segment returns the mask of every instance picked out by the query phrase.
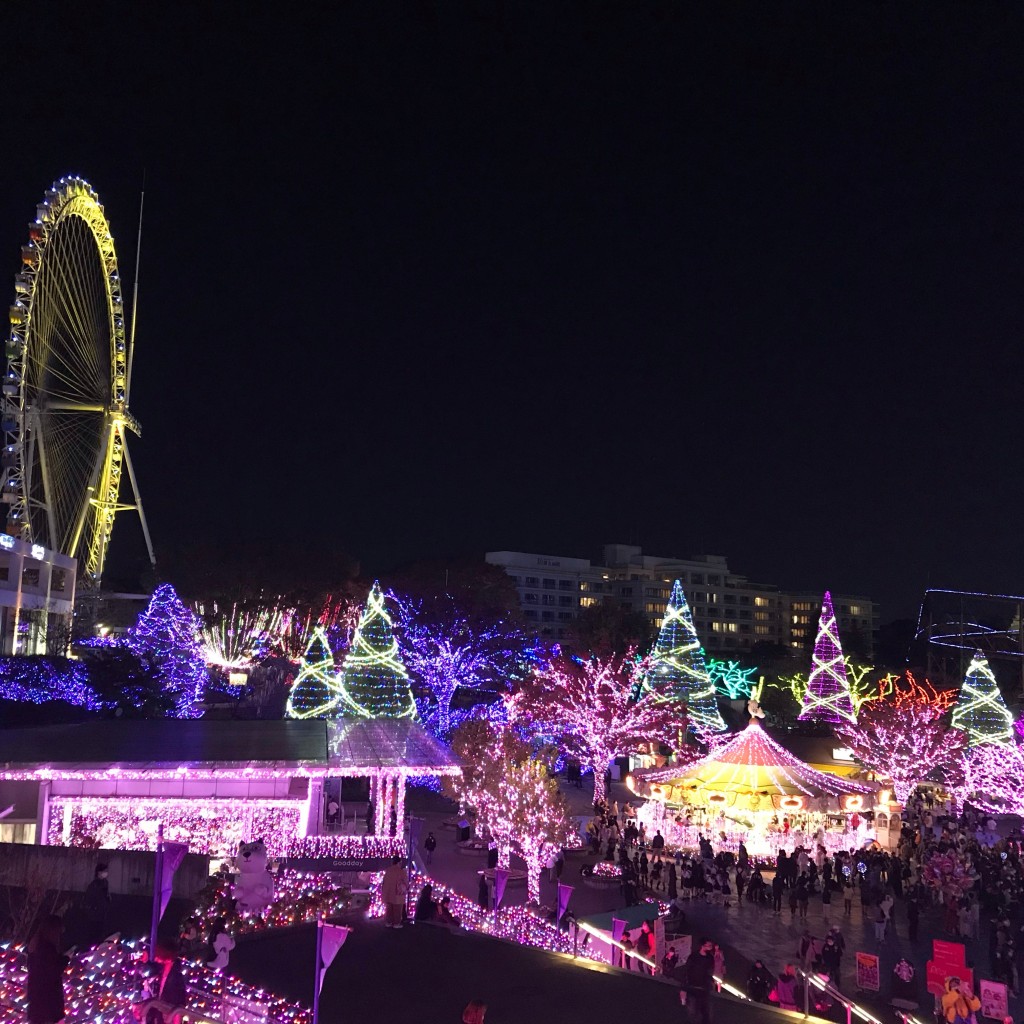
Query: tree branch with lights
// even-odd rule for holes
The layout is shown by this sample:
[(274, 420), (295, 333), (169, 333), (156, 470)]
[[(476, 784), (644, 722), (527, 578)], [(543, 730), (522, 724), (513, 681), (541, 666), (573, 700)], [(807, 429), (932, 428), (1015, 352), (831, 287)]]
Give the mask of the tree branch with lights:
[(594, 802), (605, 799), (605, 771), (614, 758), (638, 751), (653, 743), (672, 742), (687, 728), (687, 707), (671, 678), (663, 680), (649, 673), (646, 660), (638, 660), (631, 649), (623, 656), (595, 657), (584, 661), (564, 657), (553, 660), (528, 677), (510, 703), (511, 718), (555, 737), (564, 751), (579, 760), (583, 767), (594, 770)]
[(892, 692), (885, 698), (863, 704), (856, 723), (843, 723), (837, 727), (836, 733), (865, 767), (892, 780), (894, 794), (898, 802), (905, 804), (919, 783), (936, 770), (949, 769), (957, 763), (966, 743), (965, 733), (944, 723), (949, 701), (929, 683), (919, 683), (909, 672), (906, 677), (894, 678)]

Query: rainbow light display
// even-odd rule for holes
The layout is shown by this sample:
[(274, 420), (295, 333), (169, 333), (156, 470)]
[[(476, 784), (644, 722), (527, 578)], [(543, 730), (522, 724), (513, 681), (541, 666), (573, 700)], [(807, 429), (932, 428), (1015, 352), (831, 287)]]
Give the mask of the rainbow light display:
[(812, 659), (812, 669), (799, 716), (799, 720), (816, 720), (836, 724), (845, 721), (851, 723), (857, 721), (846, 675), (846, 669), (830, 592), (825, 591)]
[(415, 717), (418, 713), (407, 675), (379, 583), (375, 580), (345, 659), (341, 683), (341, 701), (335, 712), (372, 718), (383, 717)]
[(207, 664), (225, 669), (245, 669), (250, 667), (275, 645), (285, 627), (284, 613), (280, 608), (263, 605), (250, 606), (233, 603), (227, 612), (222, 612), (215, 601), (209, 611), (201, 602), (194, 606), (200, 622), (200, 632)]
[(341, 696), (337, 680), (333, 655), (324, 628), (317, 626), (312, 633), (300, 662), (300, 667), (288, 697), (286, 711), (287, 716), (298, 719), (328, 717), (336, 708)]
[(158, 824), (164, 823), (164, 841), (186, 843), (191, 852), (222, 858), (235, 855), (240, 842), (251, 839), (263, 839), (270, 856), (285, 856), (291, 843), (297, 838), (305, 803), (297, 800), (201, 798), (146, 798), (70, 797), (56, 796), (51, 798), (47, 844), (78, 847), (135, 850), (156, 850)]
[(647, 672), (633, 696), (638, 697), (644, 690), (653, 686), (663, 692), (670, 689), (687, 704), (688, 715), (696, 731), (721, 732), (726, 728), (717, 705), (714, 683), (710, 677), (705, 664), (704, 652), (696, 631), (689, 606), (679, 580), (675, 580), (660, 631), (649, 658)]
[[(73, 958), (64, 976), (66, 1012), (65, 1024), (138, 1024), (137, 1010), (144, 997), (144, 943), (140, 941), (123, 941), (116, 943), (105, 943)], [(249, 1001), (265, 1008), (269, 1024), (311, 1024), (311, 1011), (204, 965), (189, 964), (183, 969), (189, 992), (189, 1011), (193, 1021), (221, 1021), (224, 996), (229, 996)], [(0, 1024), (24, 1024), (27, 1012), (25, 985), (27, 972), (25, 951), (19, 946), (0, 946)]]
[(970, 746), (985, 744), (1011, 745), (1014, 738), (1012, 717), (1007, 708), (992, 671), (985, 656), (980, 651), (975, 653), (964, 679), (952, 719), (953, 726), (965, 732)]

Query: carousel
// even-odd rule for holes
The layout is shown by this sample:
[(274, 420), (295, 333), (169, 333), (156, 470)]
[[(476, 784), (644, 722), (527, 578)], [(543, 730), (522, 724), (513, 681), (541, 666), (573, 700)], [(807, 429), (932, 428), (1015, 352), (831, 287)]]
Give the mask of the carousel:
[(750, 725), (694, 763), (639, 770), (627, 778), (628, 788), (647, 801), (637, 813), (649, 836), (660, 830), (668, 846), (696, 850), (702, 834), (718, 849), (736, 850), (742, 841), (752, 856), (773, 857), (782, 849), (825, 847), (831, 853), (839, 849), (859, 848), (874, 840), (875, 787), (853, 779), (815, 770), (791, 754), (761, 729), (759, 708), (752, 700)]

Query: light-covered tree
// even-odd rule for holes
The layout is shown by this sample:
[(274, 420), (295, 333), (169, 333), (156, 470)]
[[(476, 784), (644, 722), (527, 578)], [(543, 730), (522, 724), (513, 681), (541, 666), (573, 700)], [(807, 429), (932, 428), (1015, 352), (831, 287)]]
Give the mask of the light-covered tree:
[(837, 728), (837, 736), (850, 747), (857, 759), (869, 769), (892, 780), (894, 794), (898, 802), (905, 804), (917, 786), (936, 769), (949, 769), (958, 763), (966, 742), (966, 734), (945, 724), (946, 708), (941, 700), (936, 701), (934, 688), (929, 689), (912, 678), (899, 683), (887, 698), (863, 705), (856, 723), (842, 723)]
[(563, 657), (554, 659), (527, 677), (509, 704), (512, 720), (525, 722), (547, 735), (554, 736), (564, 751), (594, 772), (594, 802), (605, 799), (605, 771), (613, 758), (635, 752), (653, 742), (672, 742), (687, 726), (687, 710), (673, 679), (651, 676), (647, 662), (638, 660), (632, 649), (623, 656), (579, 660)]

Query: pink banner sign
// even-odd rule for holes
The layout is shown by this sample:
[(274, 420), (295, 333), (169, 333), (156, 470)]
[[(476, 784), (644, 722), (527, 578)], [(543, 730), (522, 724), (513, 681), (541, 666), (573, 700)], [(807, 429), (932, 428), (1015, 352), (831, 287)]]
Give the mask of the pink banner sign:
[(503, 898), (509, 875), (509, 870), (505, 868), (496, 867), (494, 877), (494, 904), (496, 909), (500, 906)]
[(187, 844), (164, 842), (162, 846), (161, 865), (161, 890), (160, 919), (162, 919), (172, 894), (174, 876), (188, 852)]
[(574, 890), (573, 886), (563, 883), (558, 883), (557, 902), (557, 912), (556, 923), (560, 922), (568, 908), (571, 896)]

